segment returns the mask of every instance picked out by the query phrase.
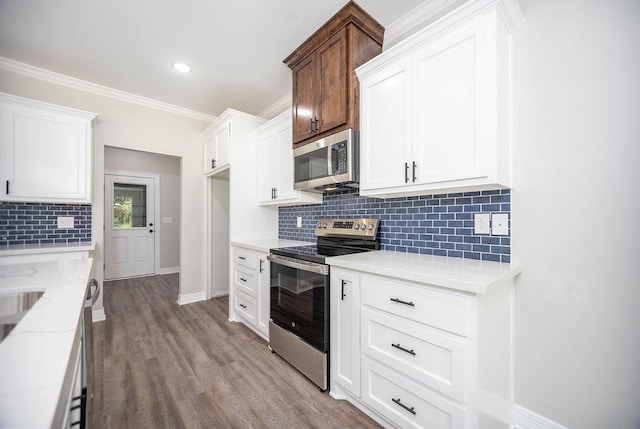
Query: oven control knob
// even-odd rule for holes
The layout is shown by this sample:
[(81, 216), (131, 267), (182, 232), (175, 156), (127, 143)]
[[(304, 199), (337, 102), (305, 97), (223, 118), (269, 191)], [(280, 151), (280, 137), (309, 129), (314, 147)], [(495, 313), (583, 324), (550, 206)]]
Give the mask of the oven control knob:
[(374, 226), (373, 224), (369, 224), (368, 227), (369, 230), (373, 230)]
[(327, 223), (323, 223), (322, 228), (325, 229), (327, 228)]
[(366, 225), (365, 224), (361, 224), (361, 228), (363, 231), (366, 230)]
[(360, 225), (356, 223), (354, 226), (354, 227), (356, 230), (360, 229)]
[(322, 223), (318, 222), (316, 227), (317, 229), (321, 228), (321, 224)]

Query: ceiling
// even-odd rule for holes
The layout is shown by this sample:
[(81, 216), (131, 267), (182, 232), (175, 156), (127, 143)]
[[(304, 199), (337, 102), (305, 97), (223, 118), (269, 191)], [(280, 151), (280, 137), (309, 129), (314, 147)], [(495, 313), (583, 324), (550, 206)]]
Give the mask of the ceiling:
[[(93, 83), (212, 115), (219, 115), (228, 107), (254, 114), (258, 114), (291, 92), (291, 72), (282, 61), (288, 55), (345, 4), (346, 0), (25, 0), (0, 0), (0, 56)], [(386, 27), (425, 0), (357, 0), (358, 4)], [(171, 67), (171, 62), (185, 62), (193, 67), (192, 73), (180, 74)]]

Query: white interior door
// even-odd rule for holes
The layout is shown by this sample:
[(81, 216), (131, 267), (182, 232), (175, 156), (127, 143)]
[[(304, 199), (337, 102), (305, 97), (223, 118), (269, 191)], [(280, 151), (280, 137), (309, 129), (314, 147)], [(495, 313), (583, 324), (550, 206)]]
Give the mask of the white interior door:
[(155, 233), (156, 225), (154, 213), (155, 180), (151, 178), (129, 176), (105, 175), (105, 279), (115, 279), (155, 274)]

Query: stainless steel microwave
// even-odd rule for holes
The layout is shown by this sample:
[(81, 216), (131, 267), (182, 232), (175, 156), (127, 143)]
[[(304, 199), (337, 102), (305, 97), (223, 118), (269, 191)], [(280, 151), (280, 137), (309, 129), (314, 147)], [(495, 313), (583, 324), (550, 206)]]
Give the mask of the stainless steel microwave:
[(342, 187), (358, 187), (359, 175), (359, 152), (357, 132), (352, 129), (348, 129), (304, 145), (293, 150), (294, 162), (294, 189), (321, 192), (328, 191)]

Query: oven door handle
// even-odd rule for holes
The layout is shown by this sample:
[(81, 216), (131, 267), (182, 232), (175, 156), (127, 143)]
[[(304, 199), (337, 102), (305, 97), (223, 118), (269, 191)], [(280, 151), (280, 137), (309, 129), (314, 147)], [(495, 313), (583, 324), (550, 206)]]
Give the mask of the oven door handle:
[(305, 261), (298, 260), (278, 255), (268, 254), (267, 259), (271, 262), (277, 264), (304, 271), (308, 271), (326, 276), (328, 275), (328, 265), (321, 264)]

